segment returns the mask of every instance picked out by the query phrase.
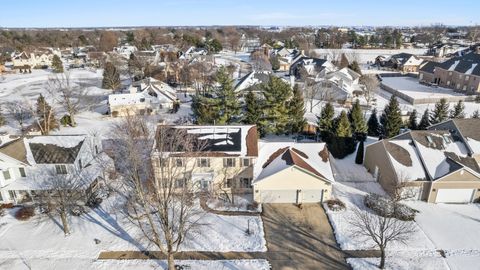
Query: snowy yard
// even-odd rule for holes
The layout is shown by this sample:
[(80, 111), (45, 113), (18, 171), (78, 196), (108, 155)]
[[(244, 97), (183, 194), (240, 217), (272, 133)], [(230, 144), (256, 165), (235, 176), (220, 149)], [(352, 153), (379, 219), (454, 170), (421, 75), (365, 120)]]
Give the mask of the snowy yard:
[(257, 212), (261, 212), (261, 204), (258, 204), (256, 209), (249, 209), (249, 205), (251, 206), (253, 202), (253, 194), (242, 194), (240, 195), (235, 195), (233, 204), (226, 201), (215, 198), (209, 198), (207, 202), (208, 207), (215, 210), (224, 211), (240, 211)]
[[(17, 221), (10, 212), (0, 218), (0, 260), (4, 265), (26, 263), (43, 263), (50, 260), (59, 264), (66, 263), (66, 260), (73, 257), (85, 264), (93, 263), (100, 251), (157, 250), (143, 238), (138, 228), (125, 217), (123, 213), (119, 211), (118, 199), (113, 195), (99, 207), (79, 217), (71, 217), (72, 234), (65, 238), (58, 218), (51, 219), (43, 215), (38, 215), (27, 221)], [(228, 216), (222, 216), (204, 212), (199, 221), (207, 225), (200, 227), (198, 232), (192, 233), (181, 247), (182, 251), (217, 251), (221, 252), (234, 251), (266, 251), (266, 244), (264, 236), (262, 220), (258, 217)], [(249, 235), (245, 233), (248, 223), (253, 234)], [(100, 243), (96, 245), (94, 239), (100, 239)], [(86, 269), (98, 269), (90, 265)], [(33, 269), (43, 269), (39, 265)]]

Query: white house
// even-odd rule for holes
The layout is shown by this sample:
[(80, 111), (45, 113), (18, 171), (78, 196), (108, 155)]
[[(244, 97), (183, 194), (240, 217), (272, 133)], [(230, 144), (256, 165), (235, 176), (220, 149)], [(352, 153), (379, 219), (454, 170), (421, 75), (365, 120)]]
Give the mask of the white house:
[(102, 150), (101, 143), (95, 138), (85, 135), (52, 135), (48, 136), (33, 136), (17, 137), (3, 136), (0, 145), (0, 202), (6, 203), (10, 202), (19, 203), (26, 201), (34, 200), (36, 191), (51, 189), (51, 181), (53, 177), (70, 177), (76, 182), (79, 189), (92, 190), (96, 188), (99, 183), (107, 178), (105, 174), (107, 168), (113, 167), (113, 162)]
[(127, 59), (129, 59), (131, 54), (137, 51), (137, 47), (132, 45), (126, 44), (119, 47), (115, 47), (114, 50), (115, 52), (119, 54), (123, 57)]
[(129, 87), (129, 93), (113, 94), (109, 95), (108, 102), (111, 115), (115, 117), (118, 116), (124, 116), (138, 114), (142, 115), (149, 114), (154, 114), (163, 111), (167, 111), (173, 109), (175, 103), (178, 102), (175, 90), (165, 83), (152, 78), (148, 78), (134, 83)]
[(254, 180), (252, 184), (254, 191), (254, 200), (260, 203), (317, 203), (329, 199), (332, 191), (332, 184), (334, 180), (333, 174), (330, 163), (330, 154), (325, 143), (306, 143), (284, 142), (261, 142), (259, 145), (259, 154), (258, 159), (254, 167)]
[(344, 102), (342, 101), (351, 100), (355, 94), (362, 94), (364, 89), (363, 88), (359, 81), (361, 75), (350, 69), (346, 67), (341, 69), (320, 74), (315, 79), (318, 83), (322, 84), (322, 89), (325, 91), (321, 94), (325, 98)]

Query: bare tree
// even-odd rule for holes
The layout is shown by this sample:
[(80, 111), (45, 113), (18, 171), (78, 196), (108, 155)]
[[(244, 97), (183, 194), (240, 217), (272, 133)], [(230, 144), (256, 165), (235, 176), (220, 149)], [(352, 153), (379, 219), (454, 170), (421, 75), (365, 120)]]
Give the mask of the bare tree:
[(25, 122), (30, 119), (32, 115), (31, 111), (26, 103), (19, 101), (15, 101), (13, 102), (7, 103), (6, 108), (7, 111), (12, 117), (19, 125), (21, 129), (22, 130), (23, 130)]
[(360, 83), (364, 85), (365, 86), (364, 91), (364, 95), (368, 105), (370, 105), (370, 103), (374, 97), (378, 90), (379, 85), (380, 83), (376, 75), (372, 74), (365, 74), (367, 75), (363, 75), (360, 79)]
[(407, 175), (409, 174), (401, 173), (397, 175), (398, 179), (393, 186), (393, 187), (392, 191), (390, 195), (391, 199), (394, 203), (398, 203), (402, 201), (409, 200), (410, 200), (419, 196), (421, 194), (418, 194), (419, 188), (414, 186), (411, 182), (407, 181), (410, 177)]
[(79, 111), (88, 93), (87, 88), (79, 87), (75, 87), (71, 80), (70, 76), (71, 75), (67, 72), (61, 74), (57, 74), (49, 79), (47, 85), (47, 90), (54, 100), (67, 112), (70, 119), (70, 123), (72, 126), (76, 126), (75, 116)]
[[(190, 234), (198, 229), (200, 225), (201, 213), (196, 202), (198, 196), (199, 186), (191, 182), (191, 172), (195, 166), (195, 153), (199, 148), (198, 140), (188, 134), (182, 129), (176, 129), (166, 126), (158, 125), (155, 137), (143, 118), (136, 116), (128, 116), (121, 122), (115, 125), (113, 129), (114, 135), (120, 142), (117, 150), (123, 162), (120, 172), (127, 196), (126, 210), (128, 215), (134, 224), (139, 228), (146, 239), (160, 249), (168, 257), (168, 269), (174, 270), (174, 256), (181, 245)], [(180, 152), (184, 154), (171, 154), (171, 152)], [(151, 159), (152, 163), (144, 162)], [(155, 148), (152, 152), (152, 143)]]
[(332, 96), (332, 92), (331, 88), (326, 87), (327, 82), (323, 80), (319, 81), (310, 80), (306, 80), (304, 86), (304, 96), (306, 100), (309, 105), (309, 111), (313, 113), (313, 108), (320, 104), (323, 101), (330, 101), (333, 99)]
[(366, 237), (374, 242), (376, 247), (380, 249), (381, 256), (380, 261), (379, 268), (384, 270), (385, 264), (385, 252), (388, 245), (394, 242), (406, 244), (411, 235), (415, 232), (415, 228), (413, 222), (401, 221), (393, 217), (385, 217), (374, 214), (368, 211), (362, 210), (355, 208), (353, 211), (354, 217), (348, 220), (351, 227), (351, 232), (354, 237)]
[(271, 63), (266, 55), (260, 51), (253, 51), (250, 56), (251, 60), (252, 68), (257, 71), (271, 71), (272, 69)]

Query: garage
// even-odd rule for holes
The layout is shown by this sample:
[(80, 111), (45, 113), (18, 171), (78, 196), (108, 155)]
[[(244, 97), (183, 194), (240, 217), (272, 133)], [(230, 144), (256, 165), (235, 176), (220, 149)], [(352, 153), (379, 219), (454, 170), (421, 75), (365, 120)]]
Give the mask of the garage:
[(472, 200), (474, 193), (475, 189), (438, 189), (437, 195), (436, 198), (436, 203), (470, 203)]
[(297, 191), (295, 190), (261, 190), (260, 193), (261, 202), (268, 203), (297, 203)]
[(301, 194), (300, 198), (302, 203), (315, 203), (322, 202), (323, 200), (323, 190), (301, 190), (300, 194)]

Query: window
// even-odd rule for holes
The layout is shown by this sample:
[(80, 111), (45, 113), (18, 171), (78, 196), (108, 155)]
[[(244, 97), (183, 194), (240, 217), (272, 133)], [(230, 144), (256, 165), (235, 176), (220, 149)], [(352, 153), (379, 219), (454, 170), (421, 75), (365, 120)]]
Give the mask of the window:
[(223, 184), (223, 187), (226, 188), (232, 188), (233, 186), (233, 179), (231, 178), (227, 179), (226, 180)]
[(9, 170), (5, 170), (4, 172), (3, 170), (3, 176), (5, 180), (7, 180), (11, 179), (11, 176)]
[(198, 159), (197, 160), (197, 166), (200, 167), (210, 167), (210, 160), (207, 158), (200, 158)]
[(175, 166), (178, 167), (182, 167), (183, 165), (183, 160), (181, 159), (176, 159), (175, 162)]
[(96, 146), (95, 144), (95, 153), (98, 154), (99, 153), (98, 148), (97, 144)]
[(175, 182), (174, 187), (177, 188), (183, 188), (185, 184), (185, 179), (183, 178), (179, 178), (181, 179), (176, 179)]
[(247, 167), (250, 166), (250, 159), (246, 158), (242, 159), (242, 165), (243, 167)]
[(145, 102), (145, 98), (140, 98), (140, 102), (142, 103)]
[(65, 165), (55, 165), (56, 173), (59, 174), (67, 174), (67, 169)]
[(240, 178), (240, 184), (241, 188), (251, 188), (251, 178)]
[(467, 75), (465, 78), (465, 80), (469, 80), (469, 76)]
[(235, 167), (235, 158), (225, 158), (224, 161), (224, 167)]
[(21, 176), (22, 177), (26, 177), (25, 169), (22, 167), (19, 168), (19, 172)]

